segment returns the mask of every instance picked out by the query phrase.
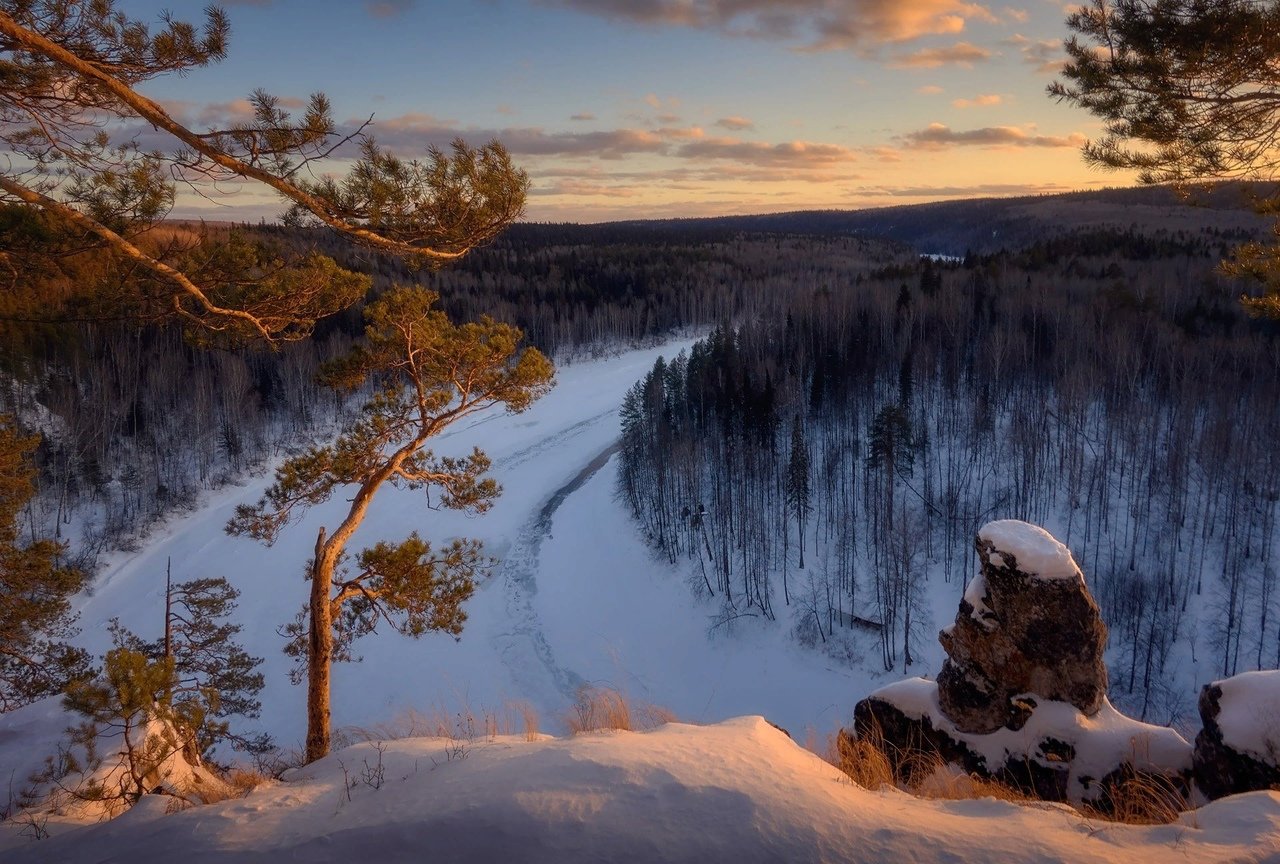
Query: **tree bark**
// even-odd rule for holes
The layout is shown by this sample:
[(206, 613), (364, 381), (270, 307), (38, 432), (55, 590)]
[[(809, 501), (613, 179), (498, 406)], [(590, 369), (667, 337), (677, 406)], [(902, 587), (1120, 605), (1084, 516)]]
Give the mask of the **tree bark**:
[(334, 563), (325, 542), (326, 530), (322, 526), (319, 531), (310, 575), (311, 583), (309, 606), (306, 762), (311, 763), (327, 755), (330, 747), (330, 679), (333, 645), (332, 618), (328, 594)]

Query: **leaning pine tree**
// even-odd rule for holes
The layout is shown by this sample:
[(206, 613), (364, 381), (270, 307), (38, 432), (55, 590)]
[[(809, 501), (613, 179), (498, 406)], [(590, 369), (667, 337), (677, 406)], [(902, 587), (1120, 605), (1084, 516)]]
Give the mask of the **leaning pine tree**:
[(478, 513), (487, 509), (501, 490), (494, 480), (482, 477), (490, 462), (478, 448), (464, 458), (437, 457), (425, 446), (429, 439), (463, 417), (500, 404), (513, 413), (522, 411), (552, 387), (554, 371), (551, 362), (533, 347), (520, 350), (521, 330), (489, 319), (457, 326), (433, 306), (439, 295), (422, 289), (394, 288), (367, 309), (366, 343), (324, 369), (323, 378), (334, 388), (352, 389), (371, 383), (374, 391), (358, 418), (332, 443), (288, 460), (276, 471), (275, 482), (255, 506), (241, 505), (226, 530), (271, 544), (291, 521), (340, 492), (351, 500), (344, 517), (333, 531), (320, 527), (307, 575), (311, 583), (310, 598), (293, 627), (289, 652), (304, 660), (308, 684), (306, 758), (311, 762), (327, 754), (330, 741), (330, 671), (333, 660), (350, 659), (350, 643), (385, 620), (402, 633), (417, 637), (432, 629), (459, 635), (466, 616), (460, 606), (472, 593), (476, 574), (486, 566), (479, 542), (459, 539), (438, 550), (414, 533), (398, 545), (381, 542), (358, 553), (353, 567), (347, 564), (346, 547), (382, 485), (439, 491), (438, 506)]

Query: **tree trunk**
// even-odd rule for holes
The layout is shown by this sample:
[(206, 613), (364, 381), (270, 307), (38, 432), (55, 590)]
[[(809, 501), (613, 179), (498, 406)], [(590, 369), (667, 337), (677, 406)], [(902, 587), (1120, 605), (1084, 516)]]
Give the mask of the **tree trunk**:
[(311, 763), (327, 755), (330, 747), (330, 680), (333, 645), (332, 619), (328, 593), (334, 563), (330, 558), (325, 544), (326, 532), (322, 526), (318, 535), (311, 571), (311, 587), (309, 603), (309, 625), (307, 667), (308, 671), (306, 761)]

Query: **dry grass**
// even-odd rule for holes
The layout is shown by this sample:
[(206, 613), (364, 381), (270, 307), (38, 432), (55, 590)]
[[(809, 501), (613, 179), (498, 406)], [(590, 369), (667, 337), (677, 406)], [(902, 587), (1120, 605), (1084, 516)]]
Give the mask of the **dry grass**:
[(272, 777), (260, 770), (239, 766), (235, 766), (226, 773), (223, 778), (230, 788), (232, 793), (231, 797), (244, 797), (255, 789), (264, 784), (272, 781)]
[(355, 726), (343, 727), (334, 734), (333, 749), (337, 750), (354, 743), (385, 741), (424, 737), (440, 738), (471, 743), (484, 738), (492, 740), (500, 736), (520, 735), (530, 742), (539, 738), (539, 719), (536, 709), (528, 702), (507, 702), (499, 709), (483, 708), (477, 711), (467, 704), (455, 711), (439, 708), (426, 712), (411, 708), (404, 709), (389, 721), (368, 726)]
[(940, 800), (970, 800), (988, 798), (1024, 805), (1037, 803), (1041, 800), (1014, 786), (973, 773), (967, 773), (957, 766), (945, 762), (935, 754), (932, 759), (932, 769), (919, 773), (920, 781), (911, 791), (921, 798)]
[(580, 688), (567, 720), (568, 726), (572, 734), (603, 730), (633, 730), (631, 711), (628, 701), (616, 690), (584, 686)]
[(572, 734), (604, 730), (649, 731), (667, 723), (676, 721), (675, 713), (663, 707), (645, 703), (633, 704), (625, 695), (613, 689), (587, 685), (580, 688), (566, 721)]
[(1109, 812), (1104, 812), (1093, 806), (1086, 805), (1080, 808), (1087, 815), (1105, 820), (1138, 825), (1168, 824), (1179, 820), (1183, 813), (1192, 809), (1182, 790), (1164, 776), (1146, 773), (1137, 773), (1111, 788), (1108, 795), (1110, 805)]
[(877, 790), (885, 786), (896, 786), (896, 780), (892, 766), (883, 748), (883, 742), (875, 742), (867, 738), (854, 739), (840, 731), (830, 737), (826, 758), (858, 785), (870, 790)]
[(537, 740), (539, 736), (539, 722), (537, 712), (529, 702), (518, 702), (509, 704), (509, 709), (518, 713), (523, 727), (523, 735), (526, 741), (532, 742)]

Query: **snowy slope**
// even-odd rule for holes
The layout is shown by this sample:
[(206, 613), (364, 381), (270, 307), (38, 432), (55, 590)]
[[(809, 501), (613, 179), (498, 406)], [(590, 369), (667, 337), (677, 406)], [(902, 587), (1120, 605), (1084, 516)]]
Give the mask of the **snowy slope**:
[[(707, 727), (671, 724), (649, 734), (617, 732), (535, 741), (501, 737), (476, 741), (461, 758), (450, 759), (440, 739), (410, 739), (388, 742), (381, 756), (372, 744), (357, 745), (303, 769), (295, 778), (254, 791), (249, 797), (166, 816), (161, 801), (147, 801), (116, 821), (58, 833), (52, 839), (8, 848), (6, 860), (15, 864), (42, 862), (201, 862), (514, 861), (955, 862), (959, 861), (1042, 862), (1260, 862), (1280, 859), (1280, 793), (1254, 793), (1217, 802), (1170, 826), (1142, 827), (1097, 823), (1059, 806), (1023, 807), (990, 799), (952, 802), (918, 800), (893, 790), (865, 791), (757, 717), (744, 717)], [(346, 775), (370, 780), (349, 787)]]
[[(761, 713), (803, 738), (810, 727), (822, 738), (850, 719), (853, 703), (877, 683), (857, 664), (841, 664), (794, 645), (785, 620), (706, 638), (714, 606), (696, 602), (681, 571), (655, 560), (613, 494), (615, 471), (606, 458), (619, 433), (617, 408), (623, 392), (646, 372), (658, 355), (674, 356), (682, 343), (562, 368), (556, 388), (523, 415), (486, 415), (439, 437), (436, 452), (459, 455), (478, 445), (488, 453), (504, 492), (492, 510), (480, 518), (429, 509), (424, 496), (383, 488), (351, 547), (353, 551), (381, 539), (401, 539), (413, 529), (436, 541), (456, 536), (477, 536), (502, 563), (466, 606), (469, 618), (460, 642), (436, 634), (414, 641), (386, 631), (356, 643), (364, 662), (335, 667), (333, 706), (335, 727), (376, 725), (413, 711), (454, 728), (524, 701), (534, 706), (544, 730), (558, 733), (577, 689), (583, 682), (605, 685), (672, 710), (678, 718), (705, 722), (745, 713)], [(155, 635), (161, 622), (165, 562), (172, 557), (174, 580), (224, 575), (242, 591), (238, 616), (247, 649), (265, 659), (264, 715), (243, 728), (269, 731), (283, 747), (298, 746), (304, 733), (303, 689), (289, 684), (277, 629), (292, 618), (305, 599), (303, 569), (320, 525), (334, 525), (345, 500), (318, 507), (270, 548), (222, 532), (237, 503), (255, 501), (271, 478), (261, 477), (217, 493), (201, 510), (171, 522), (136, 555), (119, 555), (105, 566), (90, 595), (79, 600), (83, 644), (98, 654), (109, 647), (106, 624), (114, 616), (142, 635)]]

